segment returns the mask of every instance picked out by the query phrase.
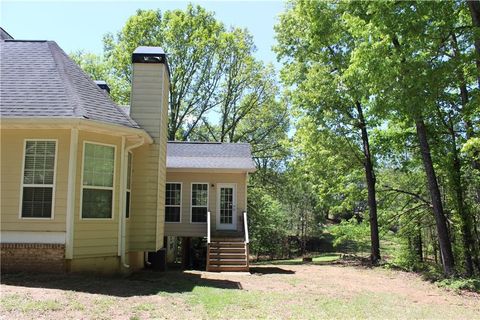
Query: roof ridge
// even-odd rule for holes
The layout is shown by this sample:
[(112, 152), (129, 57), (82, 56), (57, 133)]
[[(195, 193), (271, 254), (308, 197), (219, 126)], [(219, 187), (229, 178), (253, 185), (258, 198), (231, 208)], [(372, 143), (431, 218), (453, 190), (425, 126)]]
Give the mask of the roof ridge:
[[(71, 66), (70, 67), (78, 69), (79, 73), (78, 74), (92, 86), (92, 89), (98, 91), (101, 95), (105, 97), (105, 102), (110, 104), (111, 107), (115, 108), (130, 125), (134, 127), (139, 127), (137, 123), (128, 115), (114, 102), (111, 99), (94, 81), (91, 77), (86, 74), (67, 54), (59, 47), (57, 43), (53, 41), (48, 41), (56, 45), (58, 53), (62, 55), (61, 61), (61, 65), (63, 66), (65, 71), (65, 75), (68, 79), (70, 84), (72, 79), (69, 75), (67, 70), (68, 66), (66, 66), (64, 61), (70, 62)], [(85, 118), (91, 118), (88, 111), (82, 106), (83, 100), (80, 96), (78, 91), (76, 90), (76, 86), (72, 85), (72, 87), (75, 92), (75, 96), (78, 103), (78, 109), (74, 111), (75, 115), (77, 110)]]
[(74, 115), (89, 119), (85, 110), (82, 106), (81, 100), (78, 96), (78, 94), (71, 82), (71, 78), (67, 75), (66, 66), (61, 56), (63, 50), (59, 47), (57, 43), (53, 41), (46, 41), (47, 44), (52, 55), (54, 61), (57, 66), (56, 70), (63, 81), (63, 85), (65, 89), (70, 95), (75, 102), (71, 107)]

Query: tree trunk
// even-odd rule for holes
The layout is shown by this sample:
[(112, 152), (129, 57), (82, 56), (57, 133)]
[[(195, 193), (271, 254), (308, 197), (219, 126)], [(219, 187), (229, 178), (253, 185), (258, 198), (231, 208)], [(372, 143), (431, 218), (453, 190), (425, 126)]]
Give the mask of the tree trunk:
[[(472, 23), (474, 27), (474, 31), (480, 32), (479, 30), (480, 28), (480, 1), (476, 0), (472, 1), (471, 0), (466, 2), (469, 8), (472, 20)], [(477, 78), (479, 90), (480, 88), (480, 36), (477, 32), (474, 38), (474, 43), (476, 54), (476, 56)]]
[(472, 231), (472, 224), (469, 213), (465, 205), (461, 177), (461, 164), (457, 149), (455, 133), (452, 125), (451, 129), (452, 147), (452, 155), (453, 169), (451, 173), (453, 190), (455, 198), (456, 205), (461, 222), (462, 239), (464, 255), (465, 255), (465, 266), (468, 277), (469, 276), (473, 275), (472, 246), (473, 248), (474, 242)]
[[(472, 215), (472, 222), (474, 227), (473, 228), (476, 241), (477, 239), (477, 245), (480, 240), (480, 234), (478, 230), (478, 223), (475, 215)], [(475, 258), (474, 262), (477, 268), (477, 270), (480, 274), (480, 259), (478, 255), (478, 247), (476, 247), (474, 252)]]
[(445, 275), (452, 275), (454, 272), (454, 259), (449, 235), (446, 220), (443, 209), (440, 192), (435, 171), (434, 169), (430, 151), (430, 147), (427, 138), (427, 132), (423, 118), (416, 118), (416, 129), (422, 156), (423, 162), (428, 184), (428, 188), (431, 196), (434, 214), (435, 217), (440, 251), (442, 258), (442, 263)]
[[(453, 144), (454, 166), (454, 172), (456, 172), (456, 177), (454, 177), (457, 181), (454, 185), (457, 194), (460, 193), (460, 199), (457, 195), (457, 204), (462, 222), (462, 228), (466, 227), (466, 231), (462, 229), (464, 246), (466, 252), (470, 251), (470, 257), (466, 256), (466, 269), (468, 274), (472, 274), (473, 270), (472, 257), (479, 272), (480, 272), (480, 262), (478, 252), (479, 243), (479, 238), (474, 236), (471, 232), (476, 230), (476, 226), (473, 221), (475, 220), (475, 214), (472, 212), (466, 212), (462, 207), (467, 208), (464, 202), (463, 189), (461, 183), (461, 164), (455, 142), (455, 136), (452, 125), (449, 129), (452, 135)], [(461, 95), (461, 102), (462, 108), (461, 110), (462, 118), (465, 124), (466, 134), (467, 141), (475, 135), (471, 118), (471, 113), (469, 105), (469, 94), (466, 83), (465, 76), (461, 68), (457, 72), (460, 83), (459, 87)], [(460, 58), (460, 52), (456, 35), (452, 32), (452, 44), (455, 57)], [(480, 186), (473, 181), (474, 196), (474, 201), (480, 202)], [(473, 170), (480, 170), (480, 163), (472, 159), (471, 166)], [(462, 213), (466, 215), (464, 218)], [(470, 247), (467, 249), (467, 245)]]
[(371, 260), (374, 265), (381, 259), (380, 253), (379, 234), (378, 228), (377, 206), (375, 185), (376, 181), (370, 148), (367, 128), (365, 119), (363, 113), (362, 105), (357, 101), (355, 102), (359, 118), (362, 140), (363, 145), (364, 163), (368, 194), (368, 199), (370, 222), (371, 246)]
[(423, 262), (424, 261), (423, 246), (422, 232), (420, 228), (417, 231), (417, 233), (414, 238), (414, 247), (415, 253), (419, 262)]

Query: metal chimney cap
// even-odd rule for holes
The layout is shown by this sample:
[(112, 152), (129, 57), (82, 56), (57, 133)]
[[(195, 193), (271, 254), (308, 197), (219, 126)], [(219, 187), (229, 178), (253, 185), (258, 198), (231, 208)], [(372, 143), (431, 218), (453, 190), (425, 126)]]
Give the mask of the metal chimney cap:
[(135, 50), (132, 55), (132, 62), (135, 63), (165, 63), (166, 61), (166, 55), (163, 49), (159, 47), (153, 47), (141, 46), (136, 49)]

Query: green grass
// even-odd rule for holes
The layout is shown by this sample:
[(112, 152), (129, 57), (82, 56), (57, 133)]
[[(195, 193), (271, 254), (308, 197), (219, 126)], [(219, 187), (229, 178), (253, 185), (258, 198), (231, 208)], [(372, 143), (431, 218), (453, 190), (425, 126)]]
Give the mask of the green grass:
[(55, 300), (49, 299), (42, 300), (38, 300), (34, 299), (28, 295), (10, 294), (5, 295), (3, 293), (0, 302), (1, 309), (7, 311), (19, 311), (23, 313), (43, 313), (51, 311), (57, 311), (62, 309), (62, 304)]
[(236, 290), (200, 287), (194, 289), (187, 299), (187, 303), (199, 306), (204, 310), (209, 318), (224, 318), (228, 317), (237, 318), (265, 318), (269, 316), (271, 310), (270, 306), (277, 305), (283, 299), (281, 295), (273, 293), (263, 294), (259, 292), (250, 292), (242, 290)]
[(463, 290), (480, 293), (480, 278), (448, 278), (450, 279), (445, 279), (437, 282), (437, 284), (441, 287), (453, 290), (457, 292), (461, 292)]
[[(311, 263), (307, 262), (308, 263), (317, 265), (328, 264), (336, 261), (341, 258), (341, 253), (323, 253), (325, 254), (314, 255)], [(274, 265), (298, 265), (306, 263), (302, 260), (301, 256), (300, 258), (277, 260), (260, 261), (252, 264), (254, 265), (265, 265), (269, 264)]]
[(299, 295), (298, 293), (280, 292), (252, 292), (240, 290), (233, 290), (209, 288), (196, 288), (188, 296), (186, 300), (189, 304), (200, 306), (205, 313), (207, 318), (218, 319), (243, 319), (255, 318), (260, 319), (273, 318), (308, 319), (361, 319), (372, 318), (407, 319), (453, 319), (462, 314), (461, 318), (475, 318), (477, 314), (465, 309), (460, 306), (452, 307), (431, 305), (413, 305), (403, 297), (395, 294), (360, 293), (352, 297), (337, 297), (312, 293)]

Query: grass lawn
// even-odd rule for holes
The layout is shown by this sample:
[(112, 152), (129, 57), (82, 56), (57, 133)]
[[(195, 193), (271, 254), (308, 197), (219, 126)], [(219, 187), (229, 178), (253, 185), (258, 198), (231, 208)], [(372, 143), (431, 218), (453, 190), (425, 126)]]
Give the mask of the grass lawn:
[(141, 272), (126, 278), (105, 278), (82, 275), (42, 275), (8, 274), (2, 276), (0, 312), (2, 319), (151, 319), (159, 318), (180, 319), (209, 319), (213, 318), (234, 319), (257, 318), (290, 319), (347, 318), (408, 319), (480, 319), (480, 296), (475, 294), (458, 295), (421, 280), (417, 275), (378, 268), (374, 269), (337, 265), (302, 265), (298, 264), (282, 265), (276, 264), (252, 266), (252, 274), (241, 273), (173, 272)]

